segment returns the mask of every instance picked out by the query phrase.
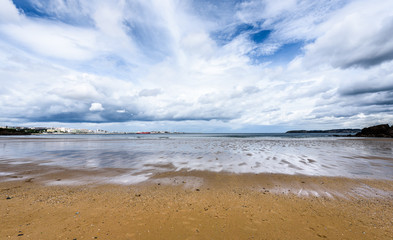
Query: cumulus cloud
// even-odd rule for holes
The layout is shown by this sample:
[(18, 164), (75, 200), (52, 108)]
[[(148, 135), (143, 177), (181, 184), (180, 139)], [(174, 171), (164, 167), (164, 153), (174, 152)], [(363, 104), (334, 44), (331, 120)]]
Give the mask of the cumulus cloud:
[(330, 19), (325, 22), (318, 27), (323, 34), (316, 39), (315, 42), (306, 46), (306, 60), (312, 64), (316, 62), (320, 64), (323, 62), (330, 64), (334, 67), (346, 68), (351, 67), (362, 67), (366, 68), (378, 65), (383, 62), (393, 60), (393, 42), (389, 40), (393, 38), (393, 16), (390, 10), (393, 6), (392, 1), (355, 1), (332, 15)]
[(89, 111), (93, 111), (91, 112), (98, 111), (103, 111), (104, 109), (101, 103), (92, 103), (89, 109)]
[(8, 125), (58, 122), (81, 125), (99, 124), (115, 130), (125, 126), (129, 129), (163, 127), (174, 130), (213, 131), (266, 131), (266, 125), (280, 130), (305, 126), (312, 128), (360, 127), (383, 121), (393, 121), (393, 47), (392, 43), (393, 25), (392, 3), (388, 1), (371, 2), (367, 1), (253, 1), (144, 1), (140, 0), (112, 1), (109, 8), (107, 1), (26, 1), (25, 5), (7, 0), (0, 2), (0, 84), (0, 122)]

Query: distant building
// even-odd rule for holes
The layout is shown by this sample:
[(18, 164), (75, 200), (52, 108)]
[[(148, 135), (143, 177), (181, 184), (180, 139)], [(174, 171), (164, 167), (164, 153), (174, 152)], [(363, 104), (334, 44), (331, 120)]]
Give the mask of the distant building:
[(95, 131), (95, 133), (100, 134), (107, 134), (108, 132), (109, 131), (98, 129)]

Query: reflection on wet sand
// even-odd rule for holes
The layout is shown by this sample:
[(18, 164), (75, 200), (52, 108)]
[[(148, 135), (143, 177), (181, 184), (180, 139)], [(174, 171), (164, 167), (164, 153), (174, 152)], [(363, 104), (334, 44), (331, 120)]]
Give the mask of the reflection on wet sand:
[(202, 171), (244, 173), (258, 173), (299, 174), (317, 176), (333, 176), (354, 178), (393, 179), (393, 141), (371, 141), (367, 139), (313, 138), (298, 139), (284, 138), (235, 138), (225, 137), (187, 136), (176, 138), (165, 137), (147, 138), (134, 138), (117, 136), (102, 138), (89, 135), (84, 138), (0, 138), (0, 144), (3, 150), (0, 154), (0, 163), (7, 164), (34, 163), (39, 165), (89, 169), (116, 168), (131, 169), (132, 176), (151, 174), (166, 171)]
[(2, 151), (0, 155), (0, 212), (0, 238), (11, 239), (122, 239), (343, 239), (390, 239), (393, 233), (391, 225), (393, 196), (391, 142), (330, 139), (271, 139), (183, 138), (174, 139), (128, 139), (124, 138), (88, 139), (16, 139), (0, 140)]

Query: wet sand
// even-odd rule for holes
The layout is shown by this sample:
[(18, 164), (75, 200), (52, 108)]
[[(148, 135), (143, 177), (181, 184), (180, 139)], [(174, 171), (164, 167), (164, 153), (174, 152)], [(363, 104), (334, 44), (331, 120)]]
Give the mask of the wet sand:
[[(393, 183), (388, 180), (365, 180), (342, 178), (298, 176), (271, 174), (238, 174), (203, 172), (165, 172), (154, 175), (147, 181), (133, 185), (95, 184), (91, 182), (72, 186), (67, 185), (82, 176), (111, 175), (122, 170), (103, 171), (74, 171), (58, 168), (43, 167), (12, 175), (0, 177), (0, 239), (324, 239), (393, 239)], [(39, 178), (30, 176), (40, 171)], [(41, 172), (46, 171), (46, 175)]]

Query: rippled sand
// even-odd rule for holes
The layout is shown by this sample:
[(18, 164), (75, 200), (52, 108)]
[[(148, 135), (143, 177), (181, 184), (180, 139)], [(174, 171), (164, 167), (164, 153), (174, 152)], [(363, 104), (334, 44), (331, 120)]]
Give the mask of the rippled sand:
[[(0, 239), (321, 239), (390, 239), (393, 234), (393, 183), (388, 180), (360, 180), (344, 178), (280, 175), (274, 174), (240, 174), (201, 172), (167, 172), (154, 175), (147, 182), (131, 185), (113, 185), (92, 183), (69, 186), (67, 182), (89, 174), (93, 179), (96, 174), (109, 177), (115, 174), (111, 171), (87, 172), (54, 168), (37, 178), (25, 178), (21, 175), (8, 176), (13, 181), (4, 181), (0, 183)], [(35, 171), (46, 171), (50, 169), (39, 169)]]

